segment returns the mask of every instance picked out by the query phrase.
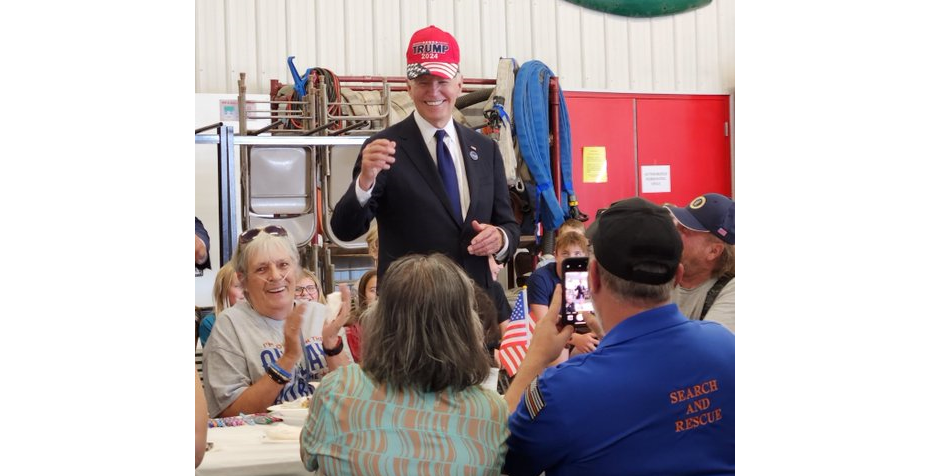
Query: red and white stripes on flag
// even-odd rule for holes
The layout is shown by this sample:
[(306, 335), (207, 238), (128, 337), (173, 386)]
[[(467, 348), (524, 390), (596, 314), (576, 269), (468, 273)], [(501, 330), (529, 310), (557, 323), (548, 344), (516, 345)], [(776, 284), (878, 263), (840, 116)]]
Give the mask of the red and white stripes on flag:
[(437, 72), (445, 75), (450, 78), (455, 77), (458, 71), (459, 67), (457, 64), (446, 63), (442, 62), (422, 62), (421, 65), (425, 68), (432, 73)]
[(499, 351), (499, 361), (509, 376), (515, 375), (524, 358), (535, 327), (535, 318), (528, 311), (526, 288), (524, 285), (518, 296), (506, 330), (503, 335)]

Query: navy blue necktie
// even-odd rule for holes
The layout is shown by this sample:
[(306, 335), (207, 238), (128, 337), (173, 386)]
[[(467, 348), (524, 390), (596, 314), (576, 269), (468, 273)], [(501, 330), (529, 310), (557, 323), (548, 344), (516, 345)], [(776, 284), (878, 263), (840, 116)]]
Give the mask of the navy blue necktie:
[(434, 133), (437, 140), (436, 148), (438, 168), (439, 174), (442, 180), (449, 200), (456, 218), (458, 222), (462, 222), (462, 216), (459, 190), (456, 171), (451, 155), (444, 141), (446, 133), (444, 130), (438, 130)]

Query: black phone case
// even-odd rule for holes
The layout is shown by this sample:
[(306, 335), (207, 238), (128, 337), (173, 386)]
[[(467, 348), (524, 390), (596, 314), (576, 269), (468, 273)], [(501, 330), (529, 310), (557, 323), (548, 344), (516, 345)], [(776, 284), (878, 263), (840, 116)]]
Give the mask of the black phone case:
[[(587, 328), (587, 323), (583, 322), (572, 322), (566, 320), (566, 310), (569, 304), (565, 287), (566, 283), (566, 277), (568, 272), (583, 271), (587, 272), (589, 259), (586, 257), (573, 257), (564, 259), (562, 266), (562, 307), (560, 310), (560, 316), (559, 321), (561, 325), (572, 325), (579, 329), (583, 329)], [(584, 284), (585, 289), (588, 289), (587, 279)]]

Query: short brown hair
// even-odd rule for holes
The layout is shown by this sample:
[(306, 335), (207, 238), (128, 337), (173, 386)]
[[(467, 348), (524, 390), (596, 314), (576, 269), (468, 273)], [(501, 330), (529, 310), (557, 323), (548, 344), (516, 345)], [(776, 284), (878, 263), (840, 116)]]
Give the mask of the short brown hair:
[(579, 246), (586, 255), (589, 253), (589, 241), (585, 235), (576, 231), (567, 231), (561, 234), (556, 238), (554, 248), (557, 251), (573, 246)]
[(578, 220), (573, 218), (569, 218), (560, 226), (559, 231), (562, 232), (575, 231), (584, 234), (585, 230), (585, 226), (582, 222)]
[(483, 345), (483, 329), (474, 309), (473, 281), (452, 260), (441, 254), (409, 255), (398, 259), (387, 269), (384, 279), (384, 291), (363, 317), (362, 369), (376, 381), (400, 389), (416, 389), (427, 392), (436, 392), (448, 389), (460, 390), (482, 383), (489, 374), (490, 362)]

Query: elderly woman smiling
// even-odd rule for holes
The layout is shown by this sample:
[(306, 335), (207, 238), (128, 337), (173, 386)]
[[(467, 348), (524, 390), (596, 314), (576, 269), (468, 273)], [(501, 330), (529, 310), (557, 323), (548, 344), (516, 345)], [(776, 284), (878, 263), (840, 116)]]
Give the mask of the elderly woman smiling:
[[(246, 300), (226, 309), (219, 315), (204, 351), (205, 390), (209, 414), (213, 417), (265, 412), (268, 406), (312, 394), (312, 389), (307, 383), (319, 379), (327, 373), (352, 361), (341, 329), (348, 317), (348, 306), (343, 305), (338, 316), (331, 320), (326, 306), (317, 302), (294, 302), (299, 256), (294, 243), (283, 228), (277, 226), (249, 229), (241, 235), (234, 261), (238, 278), (244, 287)], [(347, 302), (349, 291), (344, 285), (341, 289), (343, 302)]]

